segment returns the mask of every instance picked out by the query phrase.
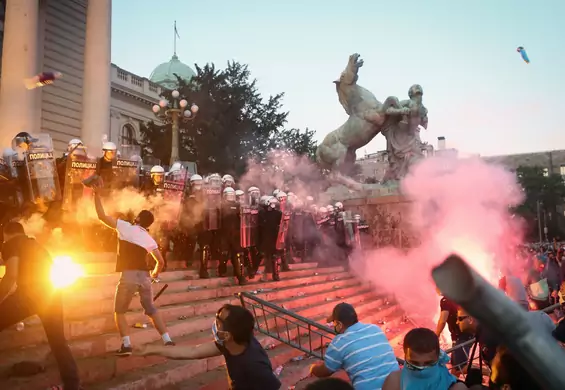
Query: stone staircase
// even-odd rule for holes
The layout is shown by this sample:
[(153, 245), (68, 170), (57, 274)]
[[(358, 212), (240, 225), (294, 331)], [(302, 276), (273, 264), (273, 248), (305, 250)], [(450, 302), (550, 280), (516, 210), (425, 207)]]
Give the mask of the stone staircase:
[[(168, 325), (170, 335), (178, 345), (193, 345), (212, 340), (211, 328), (215, 313), (224, 303), (238, 304), (239, 300), (234, 294), (244, 291), (253, 291), (258, 297), (320, 323), (325, 323), (325, 319), (337, 302), (346, 301), (354, 305), (362, 322), (379, 323), (396, 346), (411, 325), (402, 321), (402, 312), (391, 300), (372, 291), (369, 286), (363, 285), (341, 267), (318, 267), (316, 263), (300, 263), (291, 265), (291, 271), (282, 273), (280, 282), (272, 281), (270, 275), (259, 275), (246, 286), (237, 286), (233, 277), (199, 280), (196, 269), (186, 269), (182, 261), (169, 263), (169, 271), (162, 274), (161, 283), (156, 285), (155, 292), (166, 282), (169, 286), (156, 303)], [(115, 329), (113, 317), (113, 300), (118, 274), (113, 273), (114, 265), (112, 256), (84, 256), (85, 267), (89, 276), (84, 278), (65, 294), (65, 331), (80, 370), (80, 374), (86, 389), (122, 390), (161, 389), (226, 389), (227, 384), (223, 356), (195, 361), (175, 361), (157, 357), (115, 357), (114, 353), (122, 342)], [(56, 365), (52, 356), (39, 320), (34, 317), (25, 320), (25, 329), (21, 331), (13, 328), (0, 333), (0, 389), (21, 390), (42, 390), (60, 382)], [(271, 347), (268, 351), (273, 367), (284, 366), (280, 376), (284, 390), (300, 381), (306, 367), (315, 360), (307, 358), (295, 362), (302, 352), (262, 334), (257, 334), (258, 341)], [(131, 338), (134, 345), (161, 343), (160, 336), (149, 324), (147, 328), (133, 328), (134, 323), (150, 324), (135, 299), (127, 318), (132, 327)], [(28, 377), (19, 378), (7, 376), (11, 366), (19, 361), (33, 361), (42, 363), (45, 367), (44, 372)], [(210, 262), (211, 274), (215, 274), (217, 263)], [(272, 327), (276, 323), (271, 316), (268, 320)], [(305, 337), (294, 332), (291, 337)]]

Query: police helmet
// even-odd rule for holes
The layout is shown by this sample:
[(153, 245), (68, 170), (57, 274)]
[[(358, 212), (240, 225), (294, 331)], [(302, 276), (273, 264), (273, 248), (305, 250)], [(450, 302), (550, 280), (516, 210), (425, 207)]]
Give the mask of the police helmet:
[(223, 184), (235, 183), (235, 181), (232, 175), (226, 174), (221, 178)]
[(165, 172), (164, 168), (163, 167), (159, 165), (156, 165), (152, 167), (150, 171), (151, 174), (164, 174)]
[(111, 142), (104, 142), (102, 148), (103, 151), (116, 151), (117, 149), (117, 147), (115, 143)]
[(181, 170), (182, 168), (182, 164), (180, 162), (176, 162), (174, 163), (173, 163), (169, 170), (170, 173), (176, 172)]
[(306, 201), (309, 202), (313, 202), (314, 200), (314, 198), (313, 197), (308, 195), (306, 198)]
[(277, 196), (277, 194), (281, 191), (279, 189), (275, 189), (272, 194), (273, 196)]
[(190, 179), (189, 179), (191, 183), (196, 183), (194, 182), (200, 181), (200, 183), (203, 179), (202, 176), (198, 175), (199, 174), (195, 174), (191, 176)]
[(277, 200), (280, 202), (281, 200), (285, 200), (287, 198), (287, 194), (284, 192), (280, 191), (275, 195)]
[[(239, 196), (243, 196), (244, 195), (244, 191), (237, 189), (239, 190), (235, 190), (235, 195), (239, 197)], [(231, 187), (228, 187), (225, 189), (229, 188)]]
[(249, 193), (256, 192), (260, 192), (260, 189), (258, 187), (252, 186), (246, 191)]
[(326, 208), (327, 212), (331, 213), (334, 212), (334, 206), (332, 205), (328, 205), (324, 208)]
[(79, 139), (71, 139), (68, 143), (68, 147), (71, 148), (75, 148), (73, 147), (79, 146), (83, 144), (81, 140)]
[(234, 189), (230, 187), (226, 187), (223, 191), (224, 198), (231, 201), (235, 200), (236, 196), (235, 190)]
[(318, 210), (318, 211), (320, 214), (324, 214), (328, 213), (328, 209), (325, 207), (320, 207)]
[(342, 211), (344, 207), (342, 202), (337, 202), (336, 201), (335, 206), (336, 209), (341, 211), (341, 209)]

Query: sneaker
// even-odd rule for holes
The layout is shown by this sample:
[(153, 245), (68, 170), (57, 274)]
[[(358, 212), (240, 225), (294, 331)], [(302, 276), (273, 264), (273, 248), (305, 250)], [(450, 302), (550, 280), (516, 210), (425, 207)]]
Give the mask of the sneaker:
[(166, 346), (174, 346), (176, 345), (173, 341), (169, 341), (164, 344)]
[(133, 351), (131, 346), (127, 347), (122, 344), (120, 348), (116, 353), (117, 356), (122, 356), (124, 357), (131, 356)]

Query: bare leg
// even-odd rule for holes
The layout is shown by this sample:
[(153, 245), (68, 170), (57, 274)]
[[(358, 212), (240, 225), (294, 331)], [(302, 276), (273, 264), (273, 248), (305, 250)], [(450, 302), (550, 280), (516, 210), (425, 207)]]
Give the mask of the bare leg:
[(117, 328), (122, 338), (126, 336), (128, 336), (128, 324), (126, 319), (125, 314), (118, 313), (114, 313), (114, 317), (116, 325)]
[(156, 312), (156, 313), (150, 316), (150, 318), (153, 324), (154, 328), (158, 331), (160, 335), (167, 333), (167, 328), (165, 323), (160, 313), (161, 312)]

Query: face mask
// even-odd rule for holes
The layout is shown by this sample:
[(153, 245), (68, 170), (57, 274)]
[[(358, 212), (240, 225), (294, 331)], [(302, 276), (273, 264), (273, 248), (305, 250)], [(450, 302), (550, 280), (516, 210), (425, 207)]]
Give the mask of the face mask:
[(437, 362), (432, 365), (428, 366), (417, 366), (413, 365), (406, 361), (406, 367), (409, 371), (409, 375), (415, 378), (422, 379), (426, 379), (434, 376), (435, 372), (440, 368)]
[(220, 339), (218, 335), (218, 331), (217, 329), (216, 322), (215, 320), (212, 327), (212, 331), (214, 339), (217, 344), (222, 345), (224, 344), (224, 340)]

